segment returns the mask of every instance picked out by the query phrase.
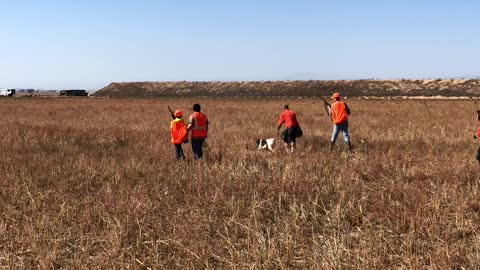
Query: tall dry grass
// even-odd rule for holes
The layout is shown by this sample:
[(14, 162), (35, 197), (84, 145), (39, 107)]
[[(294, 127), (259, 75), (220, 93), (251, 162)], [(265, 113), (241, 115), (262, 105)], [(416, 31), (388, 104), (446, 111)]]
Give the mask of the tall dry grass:
[[(477, 105), (472, 101), (348, 101), (353, 113), (350, 124), (355, 154), (346, 154), (339, 138), (338, 147), (332, 154), (327, 151), (331, 126), (318, 100), (199, 100), (212, 124), (204, 161), (193, 162), (189, 145), (184, 145), (189, 159), (185, 162), (174, 161), (174, 148), (169, 142), (167, 105), (188, 111), (195, 100), (172, 100), (22, 99), (0, 99), (1, 160), (0, 165), (0, 265), (5, 268), (146, 269), (219, 269), (223, 268), (250, 269), (417, 269), (480, 268), (480, 233), (479, 170), (474, 158), (477, 145), (472, 136), (476, 126), (474, 115)], [(296, 112), (306, 135), (299, 140), (298, 152), (291, 156), (257, 152), (253, 143), (256, 138), (275, 136), (279, 106), (288, 102)]]

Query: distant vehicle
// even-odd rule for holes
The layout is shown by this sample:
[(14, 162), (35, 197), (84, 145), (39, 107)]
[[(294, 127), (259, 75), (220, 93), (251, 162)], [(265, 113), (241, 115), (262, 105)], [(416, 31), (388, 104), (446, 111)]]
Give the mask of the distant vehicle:
[(60, 92), (60, 96), (88, 96), (88, 92), (87, 94), (86, 90), (61, 90)]
[(1, 88), (0, 91), (0, 96), (14, 96), (16, 92), (16, 90), (14, 89)]

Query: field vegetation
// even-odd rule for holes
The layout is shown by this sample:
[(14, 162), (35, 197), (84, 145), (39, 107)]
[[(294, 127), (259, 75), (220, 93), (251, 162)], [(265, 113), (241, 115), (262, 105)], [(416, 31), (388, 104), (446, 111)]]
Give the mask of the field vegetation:
[(97, 96), (120, 97), (169, 97), (180, 95), (194, 97), (202, 96), (245, 97), (317, 97), (321, 95), (327, 96), (341, 89), (342, 94), (352, 97), (374, 96), (378, 97), (407, 96), (458, 96), (476, 97), (480, 96), (480, 79), (472, 79), (468, 80), (462, 79), (394, 80), (375, 80), (327, 80), (323, 81), (317, 80), (299, 81), (243, 81), (223, 82), (219, 81), (207, 82), (192, 82), (188, 81), (174, 82), (130, 82), (112, 83), (94, 94)]
[[(478, 107), (475, 101), (395, 100), (347, 100), (352, 112), (350, 123), (354, 154), (347, 154), (340, 137), (334, 152), (327, 151), (331, 125), (318, 99), (221, 100), (216, 99), (108, 99), (12, 98), (0, 100), (1, 161), (0, 172), (0, 267), (15, 269), (121, 269), (460, 269), (480, 269), (480, 236), (479, 167), (474, 158), (478, 144), (472, 137), (476, 127), (475, 112)], [(197, 162), (192, 160), (190, 144), (184, 145), (187, 161), (174, 161), (174, 147), (169, 142), (169, 116), (166, 106), (183, 109), (187, 116), (194, 102), (200, 102), (211, 123), (205, 160)], [(275, 154), (255, 151), (254, 141), (258, 138), (276, 137), (276, 122), (282, 105), (287, 103), (296, 111), (304, 132), (294, 155), (284, 155), (279, 143)]]

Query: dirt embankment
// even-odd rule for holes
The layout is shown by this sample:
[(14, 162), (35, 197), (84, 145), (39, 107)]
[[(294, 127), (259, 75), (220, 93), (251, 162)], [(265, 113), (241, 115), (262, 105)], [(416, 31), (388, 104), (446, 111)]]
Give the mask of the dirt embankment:
[(234, 82), (134, 82), (112, 83), (96, 93), (95, 96), (123, 97), (150, 97), (183, 96), (189, 97), (196, 96), (235, 97), (262, 97), (301, 96), (305, 97), (316, 96), (327, 96), (334, 92), (340, 92), (346, 96), (457, 96), (480, 97), (480, 79), (466, 80), (462, 79), (434, 80), (369, 80), (303, 81), (256, 81)]

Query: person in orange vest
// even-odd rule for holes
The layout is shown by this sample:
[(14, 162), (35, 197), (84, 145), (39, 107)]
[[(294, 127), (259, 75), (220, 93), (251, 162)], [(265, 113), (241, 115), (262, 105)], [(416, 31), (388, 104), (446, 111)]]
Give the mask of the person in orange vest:
[[(479, 140), (480, 143), (480, 127), (478, 127), (475, 136), (474, 134), (474, 138)], [(478, 160), (479, 166), (480, 164), (480, 146), (477, 151), (476, 158), (477, 162)], [(477, 111), (477, 120), (480, 121), (480, 111)]]
[(345, 143), (347, 144), (350, 152), (352, 151), (352, 147), (349, 136), (348, 131), (348, 116), (351, 113), (349, 108), (346, 103), (340, 100), (340, 93), (334, 93), (331, 97), (334, 101), (331, 106), (330, 111), (330, 115), (332, 120), (334, 124), (330, 143), (330, 151), (332, 151), (337, 137), (340, 132), (342, 132)]
[(193, 112), (189, 118), (189, 123), (186, 129), (191, 132), (191, 141), (193, 154), (195, 159), (198, 160), (203, 157), (203, 149), (202, 149), (205, 139), (207, 138), (209, 121), (206, 116), (200, 112), (201, 108), (200, 104), (193, 104)]
[(170, 125), (171, 139), (172, 144), (174, 144), (175, 148), (175, 156), (177, 160), (184, 159), (185, 159), (185, 156), (182, 148), (182, 144), (186, 142), (187, 138), (187, 128), (182, 118), (183, 114), (181, 110), (176, 110), (174, 114), (175, 115), (175, 119), (171, 121)]
[(284, 146), (287, 153), (293, 153), (296, 146), (296, 138), (301, 136), (300, 126), (297, 120), (296, 115), (294, 111), (290, 110), (288, 105), (284, 105), (282, 108), (282, 113), (278, 121), (277, 134), (284, 123), (286, 128), (282, 137), (284, 141)]

